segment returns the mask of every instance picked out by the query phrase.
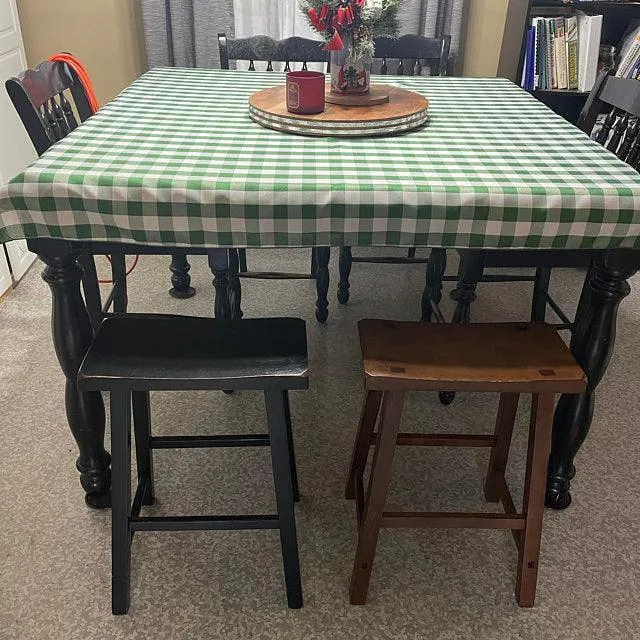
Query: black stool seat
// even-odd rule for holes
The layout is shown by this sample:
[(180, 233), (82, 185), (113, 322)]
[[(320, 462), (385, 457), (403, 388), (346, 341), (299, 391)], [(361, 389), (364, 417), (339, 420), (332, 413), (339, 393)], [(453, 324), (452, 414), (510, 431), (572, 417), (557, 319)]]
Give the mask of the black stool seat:
[(275, 387), (282, 389), (308, 389), (308, 366), (305, 322), (295, 318), (275, 318), (221, 321), (209, 318), (160, 315), (131, 315), (109, 317), (102, 323), (79, 371), (78, 380), (81, 388), (91, 390), (106, 390), (126, 388), (136, 391), (155, 390), (269, 389)]

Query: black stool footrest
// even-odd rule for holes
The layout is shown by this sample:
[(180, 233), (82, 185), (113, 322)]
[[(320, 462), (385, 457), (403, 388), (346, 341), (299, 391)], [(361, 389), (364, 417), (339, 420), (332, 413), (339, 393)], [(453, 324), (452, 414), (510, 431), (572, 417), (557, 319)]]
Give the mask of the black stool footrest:
[(151, 437), (149, 443), (151, 449), (203, 448), (218, 447), (268, 446), (270, 445), (269, 434), (244, 434), (242, 435), (223, 435), (201, 436), (175, 436)]
[(233, 515), (231, 516), (174, 516), (152, 517), (134, 517), (130, 519), (129, 527), (131, 531), (175, 531), (198, 530), (234, 530), (257, 529), (279, 529), (279, 519), (277, 515)]

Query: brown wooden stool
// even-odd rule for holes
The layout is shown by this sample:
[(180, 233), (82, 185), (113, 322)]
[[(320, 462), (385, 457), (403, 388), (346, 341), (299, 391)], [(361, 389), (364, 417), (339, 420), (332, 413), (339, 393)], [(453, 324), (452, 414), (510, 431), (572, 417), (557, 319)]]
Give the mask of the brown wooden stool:
[[(358, 543), (350, 587), (351, 604), (365, 604), (380, 527), (459, 527), (511, 529), (519, 552), (516, 595), (519, 606), (530, 607), (534, 605), (543, 514), (547, 464), (550, 449), (555, 393), (582, 393), (586, 386), (585, 375), (556, 331), (545, 323), (460, 325), (386, 321), (369, 319), (358, 322), (366, 393), (347, 482), (346, 498), (356, 500), (358, 520)], [(504, 513), (406, 512), (386, 512), (384, 508), (396, 445), (490, 447), (491, 452), (485, 488), (486, 500), (503, 503)], [(407, 391), (436, 391), (441, 390), (495, 392), (501, 393), (494, 435), (448, 435), (399, 433), (404, 398)], [(517, 512), (504, 476), (520, 393), (531, 393), (533, 397), (522, 513)], [(371, 443), (375, 446), (368, 487), (365, 495), (363, 475)], [(373, 433), (380, 413), (378, 433)]]

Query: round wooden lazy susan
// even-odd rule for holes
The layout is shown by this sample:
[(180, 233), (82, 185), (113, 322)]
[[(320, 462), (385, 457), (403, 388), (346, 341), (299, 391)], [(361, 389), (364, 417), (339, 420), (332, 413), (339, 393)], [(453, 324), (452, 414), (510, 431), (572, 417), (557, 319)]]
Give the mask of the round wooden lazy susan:
[(389, 92), (389, 102), (373, 106), (348, 106), (326, 103), (324, 112), (318, 114), (308, 115), (289, 113), (286, 107), (286, 87), (282, 85), (257, 92), (249, 100), (249, 113), (252, 120), (264, 127), (288, 133), (310, 136), (337, 136), (341, 137), (378, 136), (401, 133), (419, 128), (428, 123), (428, 100), (419, 94), (393, 86), (377, 85), (372, 86), (372, 90)]

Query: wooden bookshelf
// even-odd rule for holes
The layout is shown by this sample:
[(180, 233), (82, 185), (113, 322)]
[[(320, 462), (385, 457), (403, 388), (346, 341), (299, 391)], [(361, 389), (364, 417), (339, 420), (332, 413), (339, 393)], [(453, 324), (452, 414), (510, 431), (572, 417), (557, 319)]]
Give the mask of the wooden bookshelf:
[[(577, 9), (591, 15), (603, 15), (603, 25), (601, 43), (618, 46), (623, 35), (631, 20), (640, 18), (640, 1), (618, 0), (528, 0), (528, 9), (518, 70), (517, 79), (521, 78), (525, 60), (526, 44), (526, 32), (531, 23), (532, 18), (537, 17), (565, 16), (570, 15)], [(589, 93), (570, 90), (552, 90), (536, 89), (530, 92), (538, 99), (571, 122), (575, 124)]]

